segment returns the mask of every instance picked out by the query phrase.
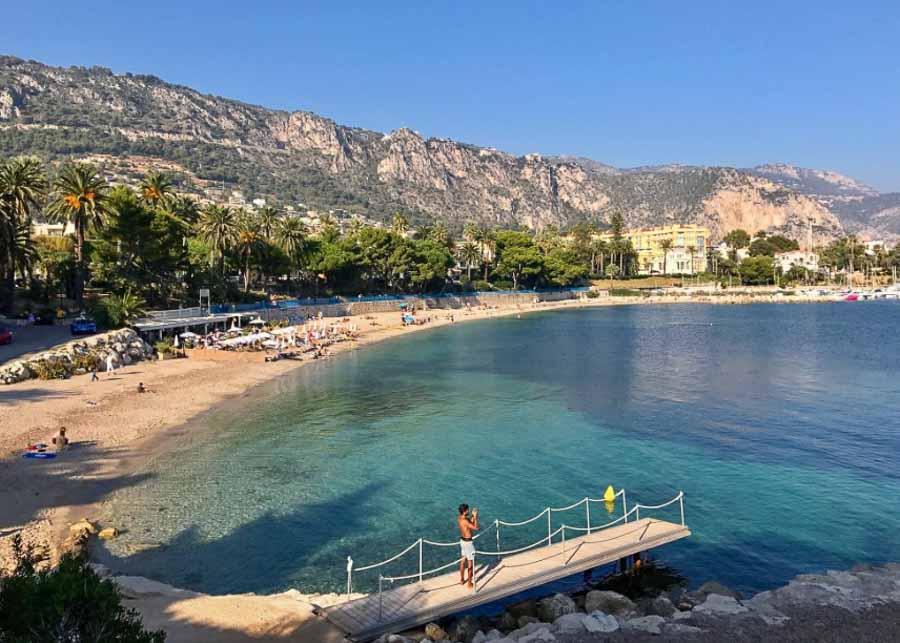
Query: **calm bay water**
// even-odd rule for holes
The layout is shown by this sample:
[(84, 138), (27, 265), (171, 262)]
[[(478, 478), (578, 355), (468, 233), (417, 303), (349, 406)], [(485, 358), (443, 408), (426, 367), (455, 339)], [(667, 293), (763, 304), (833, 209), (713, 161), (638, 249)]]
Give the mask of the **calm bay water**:
[[(107, 553), (116, 568), (207, 592), (340, 591), (348, 553), (359, 567), (396, 553), (422, 535), (437, 540), (454, 540), (454, 508), (463, 500), (480, 508), (483, 522), (525, 519), (549, 504), (561, 506), (588, 495), (600, 496), (608, 483), (627, 490), (629, 499), (652, 505), (684, 489), (692, 538), (660, 549), (658, 555), (698, 583), (713, 577), (747, 592), (770, 588), (801, 572), (900, 559), (900, 340), (897, 333), (900, 304), (882, 303), (719, 306), (695, 305), (640, 306), (556, 312), (462, 324), (387, 342), (295, 372), (203, 417), (185, 431), (175, 452), (150, 463), (151, 480), (117, 494), (110, 505), (111, 520), (129, 530)], [(547, 524), (503, 533), (504, 549), (539, 539)], [(418, 564), (414, 552), (386, 573), (412, 573)], [(557, 524), (584, 525), (582, 510), (556, 516)], [(457, 552), (427, 552), (426, 563), (446, 562)], [(357, 584), (366, 590), (378, 576), (359, 574)], [(678, 506), (655, 515), (676, 520)]]

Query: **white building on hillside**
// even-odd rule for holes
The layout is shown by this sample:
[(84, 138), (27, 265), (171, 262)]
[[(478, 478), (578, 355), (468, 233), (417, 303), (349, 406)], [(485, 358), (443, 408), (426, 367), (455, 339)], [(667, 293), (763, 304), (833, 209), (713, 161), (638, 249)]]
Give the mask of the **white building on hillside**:
[(818, 272), (819, 267), (818, 260), (818, 254), (802, 250), (787, 251), (789, 252), (776, 253), (774, 257), (776, 266), (780, 267), (783, 273), (788, 272), (791, 268), (795, 266), (804, 268), (811, 272)]

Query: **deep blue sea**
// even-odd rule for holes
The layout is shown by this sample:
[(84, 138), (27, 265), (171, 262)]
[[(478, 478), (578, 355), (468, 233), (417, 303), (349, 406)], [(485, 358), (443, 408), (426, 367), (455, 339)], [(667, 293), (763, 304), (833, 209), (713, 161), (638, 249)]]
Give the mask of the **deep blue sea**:
[[(694, 536), (656, 551), (656, 555), (698, 583), (715, 578), (747, 593), (777, 586), (798, 573), (900, 559), (900, 305), (895, 301), (796, 305), (659, 305), (561, 311), (459, 324), (392, 340), (304, 368), (196, 419), (178, 436), (178, 450), (149, 463), (150, 480), (117, 493), (110, 505), (111, 520), (128, 532), (110, 545), (112, 564), (119, 569), (207, 592), (341, 591), (347, 554), (361, 566), (395, 553), (422, 535), (437, 540), (455, 539), (455, 507), (462, 501), (480, 507), (482, 522), (524, 519), (548, 505), (563, 505), (588, 495), (600, 496), (608, 484), (626, 488), (629, 500), (653, 505), (684, 490), (686, 517)], [(504, 535), (504, 547), (539, 539), (547, 527), (541, 522)], [(583, 510), (555, 516), (556, 524), (584, 525)], [(415, 552), (387, 570), (397, 574), (416, 570)], [(426, 553), (426, 563), (445, 562), (458, 554), (454, 550)], [(359, 574), (355, 585), (369, 590), (378, 576)], [(602, 505), (594, 507), (594, 524), (604, 520)], [(677, 507), (654, 515), (676, 520)]]

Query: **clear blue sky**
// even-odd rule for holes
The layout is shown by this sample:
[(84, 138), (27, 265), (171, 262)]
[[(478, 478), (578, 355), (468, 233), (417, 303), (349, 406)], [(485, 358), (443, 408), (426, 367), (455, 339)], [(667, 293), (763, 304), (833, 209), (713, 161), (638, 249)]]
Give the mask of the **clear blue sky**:
[(277, 108), (310, 110), (344, 123), (387, 132), (405, 125), (427, 136), (446, 137), (514, 152), (581, 155), (618, 166), (671, 163), (748, 166), (769, 161), (838, 170), (884, 190), (900, 190), (900, 1), (877, 2), (737, 2), (602, 0), (591, 2), (318, 2), (293, 0), (151, 2), (28, 0), (6, 3), (0, 25), (0, 51), (56, 65), (102, 65), (119, 72), (148, 73), (207, 92)]

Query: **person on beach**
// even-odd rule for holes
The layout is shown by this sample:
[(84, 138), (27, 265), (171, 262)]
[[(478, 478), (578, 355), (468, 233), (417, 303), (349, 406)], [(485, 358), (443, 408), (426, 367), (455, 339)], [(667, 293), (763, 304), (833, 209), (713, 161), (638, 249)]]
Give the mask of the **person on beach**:
[[(458, 509), (459, 514), (457, 520), (460, 533), (460, 544), (461, 552), (460, 569), (461, 585), (468, 584), (468, 588), (474, 588), (474, 563), (475, 551), (472, 533), (479, 529), (478, 522), (478, 508), (473, 509), (470, 517), (469, 510), (469, 506), (463, 502)], [(468, 580), (466, 577), (466, 570), (468, 567)]]
[(106, 357), (106, 369), (108, 376), (112, 375), (115, 369), (113, 358), (111, 354)]
[(63, 451), (67, 446), (69, 444), (69, 440), (66, 436), (66, 427), (60, 427), (58, 434), (52, 438), (52, 443), (55, 447), (55, 451), (59, 452)]
[(97, 374), (97, 368), (98, 367), (94, 366), (91, 369), (91, 382), (99, 381), (99, 378)]
[(139, 393), (145, 393), (146, 389), (142, 381), (138, 384), (137, 391)]

